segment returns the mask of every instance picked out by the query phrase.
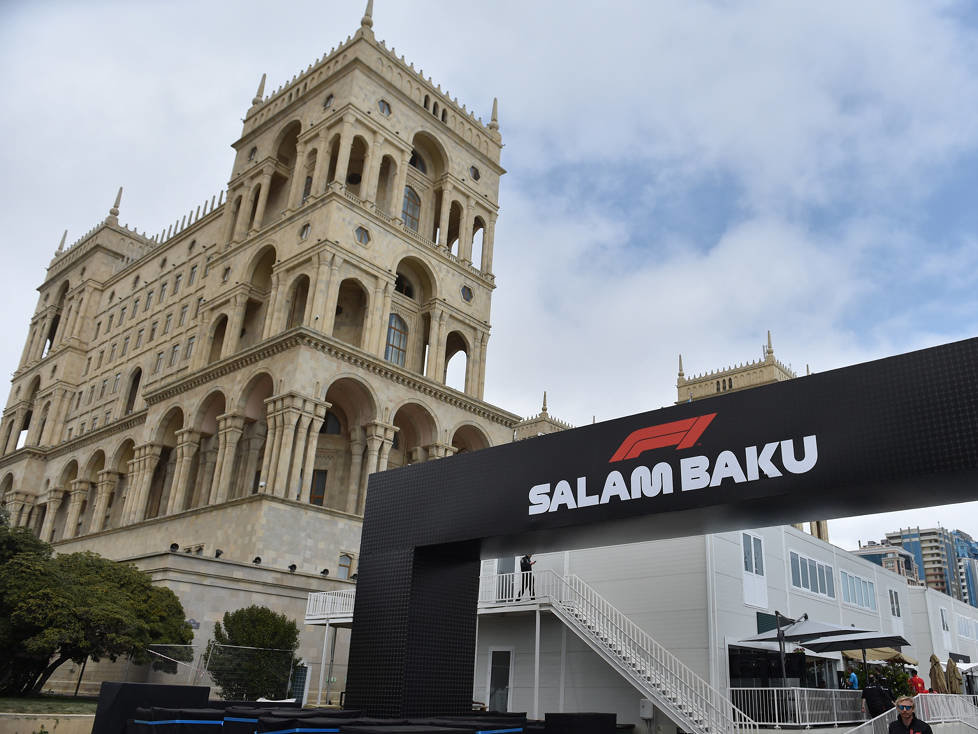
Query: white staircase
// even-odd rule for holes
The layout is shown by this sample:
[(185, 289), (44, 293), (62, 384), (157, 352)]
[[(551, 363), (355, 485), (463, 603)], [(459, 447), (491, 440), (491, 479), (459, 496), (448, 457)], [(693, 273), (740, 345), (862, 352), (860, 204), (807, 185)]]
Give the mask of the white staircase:
[[(758, 731), (758, 725), (726, 698), (575, 575), (563, 576), (546, 570), (535, 574), (535, 603), (548, 603), (554, 614), (639, 691), (685, 730), (694, 734), (735, 734)], [(524, 603), (529, 600), (529, 592), (516, 599), (522, 586), (519, 573), (482, 577), (480, 605)]]

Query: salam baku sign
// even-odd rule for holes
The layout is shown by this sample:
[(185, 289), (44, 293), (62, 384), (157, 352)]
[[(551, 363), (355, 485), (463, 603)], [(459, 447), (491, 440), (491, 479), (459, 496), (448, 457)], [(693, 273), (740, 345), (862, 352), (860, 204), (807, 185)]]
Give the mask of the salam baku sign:
[(595, 424), (475, 452), (371, 475), (365, 509), (346, 704), (380, 715), (463, 713), (471, 703), (480, 559), (596, 546), (871, 513), (978, 499), (978, 339), (969, 340)]

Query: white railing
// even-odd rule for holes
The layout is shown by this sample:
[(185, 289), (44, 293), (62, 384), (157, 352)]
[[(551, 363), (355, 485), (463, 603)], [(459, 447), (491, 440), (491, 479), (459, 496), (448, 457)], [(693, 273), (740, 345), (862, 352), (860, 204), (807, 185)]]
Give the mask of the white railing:
[[(914, 698), (916, 716), (929, 724), (959, 722), (971, 728), (978, 728), (978, 711), (971, 696), (955, 694), (920, 694)], [(846, 734), (887, 734), (890, 722), (895, 720), (897, 713), (895, 708), (846, 732)]]
[(561, 576), (549, 570), (531, 574), (516, 573), (487, 576), (480, 579), (479, 605), (504, 604), (531, 600), (549, 601), (555, 614), (675, 721), (691, 731), (701, 734), (728, 734), (757, 731), (757, 724), (735, 707), (733, 703), (576, 576)]
[(861, 722), (864, 717), (862, 711), (861, 691), (847, 690), (803, 688), (731, 688), (731, 699), (736, 707), (744, 712), (759, 725), (779, 727), (785, 725), (809, 726), (814, 725), (834, 725)]
[(306, 620), (342, 617), (351, 617), (353, 613), (355, 597), (355, 590), (343, 590), (339, 591), (310, 593), (307, 599)]

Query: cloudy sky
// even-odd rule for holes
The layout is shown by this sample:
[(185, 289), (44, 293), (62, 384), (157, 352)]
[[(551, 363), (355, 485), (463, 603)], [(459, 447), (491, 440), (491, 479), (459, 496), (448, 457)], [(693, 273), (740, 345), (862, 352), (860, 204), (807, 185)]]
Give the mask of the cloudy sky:
[[(679, 352), (688, 375), (758, 358), (768, 328), (778, 357), (799, 372), (820, 371), (978, 335), (978, 208), (974, 204), (978, 150), (978, 16), (970, 2), (913, 0), (705, 2), (694, 0), (609, 2), (376, 0), (374, 32), (486, 120), (496, 96), (505, 146), (494, 264), (496, 279), (486, 398), (521, 415), (535, 414), (547, 389), (551, 414), (578, 425), (673, 403)], [(0, 275), (0, 374), (15, 370), (43, 274), (65, 228), (71, 243), (106, 216), (119, 185), (126, 186), (120, 221), (156, 233), (225, 187), (231, 168), (231, 149), (262, 72), (273, 90), (358, 28), (363, 0), (295, 0), (278, 13), (265, 2), (89, 2), (8, 0), (0, 5), (0, 168), (0, 247), (6, 256)], [(941, 524), (978, 533), (978, 505), (965, 505), (831, 522), (832, 540), (846, 548), (900, 526)]]

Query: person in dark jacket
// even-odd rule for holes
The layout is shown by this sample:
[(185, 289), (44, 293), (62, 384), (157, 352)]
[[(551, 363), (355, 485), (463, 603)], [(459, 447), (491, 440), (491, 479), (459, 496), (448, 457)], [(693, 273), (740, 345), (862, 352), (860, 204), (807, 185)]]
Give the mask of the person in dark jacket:
[(521, 599), (528, 588), (530, 591), (530, 600), (535, 599), (535, 584), (533, 576), (532, 567), (536, 562), (532, 560), (530, 554), (525, 554), (520, 560), (520, 567), (522, 579), (522, 586), (520, 594)]
[(933, 734), (932, 728), (926, 723), (916, 717), (914, 701), (910, 696), (899, 696), (895, 703), (898, 714), (896, 719), (889, 724), (888, 734)]
[(878, 678), (875, 676), (870, 676), (868, 684), (864, 689), (862, 693), (862, 697), (864, 704), (864, 708), (869, 718), (874, 718), (885, 713), (893, 707), (893, 696), (890, 690), (880, 685)]

